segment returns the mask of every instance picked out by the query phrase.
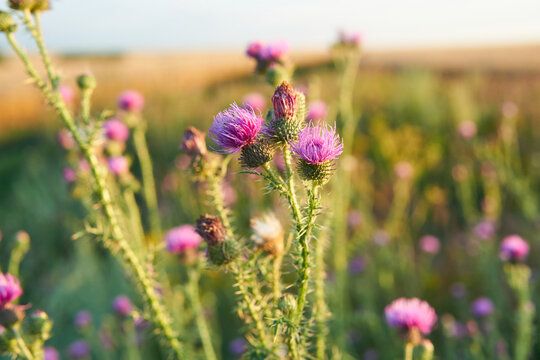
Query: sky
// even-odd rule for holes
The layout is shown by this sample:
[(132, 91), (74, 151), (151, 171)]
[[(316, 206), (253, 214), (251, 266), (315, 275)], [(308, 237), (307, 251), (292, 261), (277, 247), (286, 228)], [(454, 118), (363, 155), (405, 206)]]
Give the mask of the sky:
[[(265, 41), (283, 39), (289, 42), (293, 50), (325, 48), (334, 41), (339, 30), (362, 32), (366, 49), (437, 47), (461, 45), (482, 45), (524, 43), (540, 43), (540, 0), (293, 0), (74, 0), (52, 0), (55, 9), (43, 15), (43, 23), (47, 45), (57, 52), (118, 52), (204, 50), (242, 50), (248, 42), (259, 39)], [(19, 34), (22, 42), (29, 45), (29, 34)], [(6, 43), (0, 37), (0, 47), (6, 49)]]

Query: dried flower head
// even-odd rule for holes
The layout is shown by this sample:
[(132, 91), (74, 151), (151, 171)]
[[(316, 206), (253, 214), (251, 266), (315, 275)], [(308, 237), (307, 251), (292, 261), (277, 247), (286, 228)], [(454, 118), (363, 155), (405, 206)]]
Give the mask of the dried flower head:
[(166, 248), (168, 252), (179, 254), (183, 253), (189, 250), (198, 248), (202, 240), (198, 233), (197, 233), (192, 225), (184, 225), (182, 226), (176, 227), (170, 230), (166, 233), (165, 238)]
[(185, 130), (183, 138), (181, 144), (181, 149), (189, 155), (194, 156), (206, 155), (207, 150), (206, 146), (205, 133), (201, 131), (194, 127), (190, 126)]
[(428, 303), (417, 298), (408, 299), (406, 298), (398, 298), (385, 308), (385, 315), (387, 323), (392, 327), (408, 330), (415, 328), (424, 334), (429, 334), (436, 322), (437, 318), (435, 311)]
[(275, 256), (281, 254), (284, 249), (284, 230), (276, 216), (273, 214), (267, 214), (259, 218), (251, 219), (251, 225), (253, 232), (252, 238), (256, 245), (263, 249), (267, 253)]
[(195, 231), (210, 245), (216, 245), (224, 242), (226, 237), (226, 230), (221, 221), (219, 217), (211, 215), (205, 214), (206, 215), (201, 215), (196, 224)]
[(9, 304), (15, 300), (22, 295), (22, 290), (19, 280), (10, 274), (9, 273), (5, 274), (0, 273), (0, 309), (5, 308)]
[(507, 261), (520, 261), (524, 260), (527, 256), (530, 248), (528, 243), (522, 238), (518, 235), (509, 235), (503, 239), (500, 248), (500, 256), (502, 260)]
[(252, 109), (239, 108), (236, 104), (232, 104), (229, 108), (221, 112), (215, 116), (213, 124), (209, 132), (212, 140), (221, 148), (223, 152), (230, 153), (235, 153), (245, 146), (254, 143), (264, 122), (263, 118), (255, 113)]
[(117, 101), (118, 107), (123, 110), (129, 112), (139, 112), (143, 109), (145, 101), (143, 96), (139, 92), (132, 90), (128, 90), (120, 94)]

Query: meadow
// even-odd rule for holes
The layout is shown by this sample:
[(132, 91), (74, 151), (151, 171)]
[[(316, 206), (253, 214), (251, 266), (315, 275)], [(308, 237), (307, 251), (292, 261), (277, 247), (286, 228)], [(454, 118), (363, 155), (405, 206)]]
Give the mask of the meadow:
[[(91, 148), (112, 158), (125, 153), (130, 171), (104, 179), (125, 236), (136, 257), (155, 265), (141, 275), (131, 269), (91, 174), (81, 166), (82, 152), (57, 140), (62, 124), (34, 87), (23, 83), (25, 70), (13, 57), (0, 62), (0, 195), (0, 268), (20, 279), (23, 292), (18, 302), (32, 307), (0, 333), (0, 349), (28, 359), (39, 359), (42, 346), (56, 348), (62, 358), (123, 359), (154, 359), (176, 357), (191, 359), (277, 358), (358, 359), (539, 359), (537, 296), (540, 166), (540, 53), (539, 46), (363, 53), (360, 42), (349, 43), (340, 38), (329, 52), (287, 53), (277, 66), (296, 65), (293, 76), (282, 76), (304, 96), (307, 110), (323, 102), (325, 111), (311, 117), (335, 128), (344, 147), (333, 165), (323, 169), (323, 178), (314, 177), (298, 151), (293, 159), (298, 168), (287, 163), (288, 142), (279, 143), (284, 155), (258, 164), (259, 156), (227, 156), (215, 151), (225, 144), (216, 133), (207, 138), (208, 147), (186, 142), (185, 131), (192, 125), (207, 134), (220, 112), (233, 103), (246, 104), (246, 95), (258, 93), (264, 102), (258, 112), (272, 125), (278, 117), (266, 117), (268, 110), (279, 111), (275, 93), (289, 95), (264, 67), (256, 73), (254, 60), (240, 53), (52, 57), (63, 80), (77, 95), (69, 102), (64, 100), (81, 128), (116, 116), (130, 126), (129, 137), (119, 143), (88, 140)], [(221, 252), (215, 256), (213, 239), (197, 244), (192, 252), (176, 249), (169, 229), (196, 224), (202, 214), (218, 215), (228, 232)], [(144, 122), (153, 169), (158, 208), (148, 206), (148, 174), (136, 132)], [(436, 321), (427, 308), (393, 318), (386, 306), (399, 298), (421, 298), (435, 310)], [(144, 95), (144, 108), (132, 113), (116, 103), (119, 95), (130, 88)], [(85, 110), (87, 84), (78, 75), (90, 72), (97, 82), (91, 113)], [(9, 341), (8, 329), (21, 328), (31, 356)], [(295, 179), (302, 213), (296, 220), (290, 184), (281, 180)], [(271, 228), (270, 239), (282, 237), (276, 248), (257, 222)], [(38, 309), (45, 311), (53, 329), (44, 329)], [(521, 252), (500, 245), (509, 239), (522, 245)], [(159, 321), (154, 303), (161, 303), (168, 320)], [(145, 277), (152, 278), (154, 290), (146, 290)], [(181, 344), (182, 351), (172, 351), (173, 338)], [(161, 229), (157, 233), (153, 222), (157, 213)], [(266, 219), (270, 212), (280, 225)], [(65, 177), (69, 167), (76, 177)], [(102, 109), (111, 109), (100, 121)], [(167, 323), (175, 330), (167, 336)], [(301, 105), (293, 116), (300, 118)]]

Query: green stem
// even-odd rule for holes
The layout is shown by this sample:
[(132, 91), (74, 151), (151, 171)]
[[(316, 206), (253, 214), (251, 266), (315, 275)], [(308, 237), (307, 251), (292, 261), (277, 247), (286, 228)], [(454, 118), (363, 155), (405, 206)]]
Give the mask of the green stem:
[(17, 345), (21, 352), (21, 354), (24, 358), (25, 359), (30, 360), (34, 360), (35, 358), (31, 351), (29, 349), (21, 335), (19, 330), (17, 327), (13, 327), (13, 331)]
[(119, 253), (133, 274), (151, 313), (154, 324), (161, 332), (166, 339), (171, 349), (180, 360), (184, 358), (182, 347), (172, 330), (167, 316), (155, 288), (155, 284), (127, 242), (117, 219), (110, 192), (106, 187), (106, 176), (90, 146), (83, 139), (76, 126), (73, 118), (62, 99), (57, 93), (53, 94), (47, 88), (26, 55), (21, 50), (11, 33), (7, 33), (7, 37), (10, 44), (25, 66), (28, 73), (42, 92), (47, 101), (53, 106), (79, 146), (90, 166), (92, 175), (100, 202), (111, 229), (111, 235)]
[(58, 86), (58, 78), (55, 74), (49, 55), (44, 44), (41, 27), (40, 12), (34, 12), (34, 24), (32, 24), (31, 15), (29, 11), (25, 9), (24, 14), (24, 21), (26, 26), (33, 36), (34, 37), (40, 53), (50, 81), (52, 89), (56, 90)]
[(279, 253), (274, 259), (272, 264), (273, 268), (272, 272), (273, 292), (273, 296), (274, 308), (277, 309), (278, 303), (281, 297), (282, 293), (281, 272), (281, 268), (283, 260), (283, 253)]
[(188, 269), (189, 282), (188, 287), (188, 291), (193, 309), (196, 322), (206, 359), (209, 360), (216, 360), (217, 358), (213, 347), (212, 340), (206, 319), (205, 319), (200, 300), (199, 289), (200, 269), (197, 264), (197, 267)]
[(152, 257), (155, 252), (156, 242), (161, 238), (161, 229), (156, 192), (156, 188), (154, 178), (152, 161), (149, 152), (146, 139), (146, 126), (144, 122), (142, 122), (135, 127), (133, 136), (135, 148), (140, 163), (143, 183), (143, 192), (149, 216), (152, 239), (150, 243), (150, 253)]
[(90, 123), (90, 116), (91, 98), (93, 90), (94, 89), (83, 89), (81, 92), (81, 117), (83, 121), (84, 124), (88, 126)]
[(315, 313), (316, 341), (316, 358), (320, 360), (324, 360), (326, 356), (326, 338), (328, 331), (326, 324), (328, 309), (325, 297), (325, 285), (324, 281), (325, 277), (325, 266), (324, 255), (327, 241), (326, 236), (328, 233), (326, 232), (320, 235), (316, 242), (315, 255), (315, 299), (316, 309)]
[(288, 198), (293, 215), (298, 227), (301, 223), (301, 213), (296, 194), (293, 174), (291, 153), (288, 145), (283, 146), (283, 154), (285, 162), (287, 178), (287, 185), (289, 194)]
[(410, 342), (407, 342), (405, 345), (405, 355), (404, 360), (413, 360), (414, 345)]

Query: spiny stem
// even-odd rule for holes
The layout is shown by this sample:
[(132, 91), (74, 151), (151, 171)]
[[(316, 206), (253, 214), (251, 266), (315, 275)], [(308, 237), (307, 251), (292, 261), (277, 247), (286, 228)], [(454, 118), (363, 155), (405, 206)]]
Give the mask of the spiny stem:
[(173, 332), (152, 280), (127, 242), (116, 217), (110, 192), (106, 187), (106, 176), (90, 146), (84, 141), (75, 124), (74, 120), (62, 99), (58, 94), (52, 94), (37, 73), (26, 55), (21, 50), (11, 33), (7, 34), (9, 43), (26, 67), (27, 71), (40, 89), (48, 102), (55, 108), (89, 163), (97, 194), (111, 229), (111, 233), (114, 243), (128, 267), (132, 271), (137, 283), (140, 287), (152, 316), (152, 320), (155, 326), (160, 330), (178, 359), (184, 359), (183, 348)]
[(226, 228), (227, 234), (231, 239), (234, 237), (228, 211), (225, 207), (223, 197), (222, 181), (226, 173), (228, 164), (230, 160), (230, 157), (226, 157), (223, 161), (219, 173), (209, 176), (208, 180), (210, 187), (210, 192), (211, 198), (212, 203), (216, 210), (225, 228)]
[(293, 174), (291, 154), (288, 144), (283, 147), (283, 154), (285, 162), (287, 178), (287, 184), (289, 195), (289, 200), (292, 212), (298, 227), (302, 220), (300, 208), (298, 204), (295, 187)]
[(161, 238), (161, 225), (159, 215), (158, 204), (156, 192), (156, 187), (154, 179), (153, 166), (152, 161), (150, 156), (146, 139), (146, 123), (142, 122), (135, 127), (133, 136), (135, 148), (141, 168), (144, 198), (148, 212), (152, 237), (150, 244), (149, 254), (152, 258), (155, 252), (156, 242)]
[(58, 78), (55, 74), (49, 55), (45, 47), (42, 34), (40, 16), (40, 12), (34, 12), (34, 24), (32, 23), (32, 19), (29, 10), (25, 10), (23, 14), (24, 14), (24, 23), (35, 39), (37, 45), (40, 53), (49, 78), (52, 89), (56, 90), (58, 86)]
[(188, 291), (193, 309), (200, 338), (202, 343), (206, 360), (216, 360), (217, 358), (213, 347), (212, 340), (206, 319), (205, 319), (201, 304), (199, 292), (200, 266), (199, 264), (194, 268), (188, 268), (188, 274), (189, 278)]
[[(325, 274), (325, 266), (324, 255), (327, 241), (326, 237), (328, 233), (326, 232), (318, 237), (316, 244), (315, 251), (315, 302), (316, 308), (315, 312), (316, 340), (316, 358), (320, 360), (324, 360), (326, 355), (326, 338), (328, 330), (326, 325), (328, 308), (325, 298), (324, 284)], [(326, 219), (330, 220), (330, 216)]]

